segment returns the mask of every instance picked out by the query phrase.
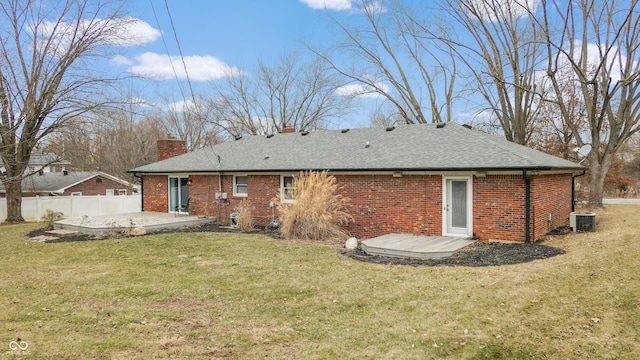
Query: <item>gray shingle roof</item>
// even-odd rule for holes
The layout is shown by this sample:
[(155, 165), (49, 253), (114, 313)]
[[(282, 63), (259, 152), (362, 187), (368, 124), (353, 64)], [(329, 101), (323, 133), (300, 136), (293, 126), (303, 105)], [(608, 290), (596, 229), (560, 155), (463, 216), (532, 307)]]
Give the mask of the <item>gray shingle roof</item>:
[[(22, 180), (22, 192), (49, 193), (62, 193), (68, 188), (79, 183), (83, 182), (98, 176), (102, 176), (121, 183), (124, 185), (129, 185), (126, 181), (107, 174), (102, 172), (70, 172), (66, 175), (62, 172), (43, 172), (41, 176), (37, 173)], [(0, 182), (0, 192), (4, 192), (6, 187)]]
[(136, 168), (129, 171), (138, 173), (205, 172), (298, 171), (303, 170), (366, 171), (452, 171), (475, 170), (575, 170), (584, 168), (575, 163), (522, 146), (488, 134), (453, 123), (448, 123), (440, 129), (434, 124), (409, 125), (399, 126), (388, 132), (386, 128), (370, 128), (352, 129), (346, 132), (339, 130), (330, 130), (307, 133), (276, 134), (272, 136), (251, 136), (201, 149), (193, 152)]

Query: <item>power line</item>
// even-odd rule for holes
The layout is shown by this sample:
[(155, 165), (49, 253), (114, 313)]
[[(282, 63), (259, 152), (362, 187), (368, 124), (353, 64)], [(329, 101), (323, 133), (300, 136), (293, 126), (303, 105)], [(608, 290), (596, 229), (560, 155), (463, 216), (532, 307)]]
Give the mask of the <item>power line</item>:
[(192, 99), (195, 107), (196, 103), (195, 95), (193, 89), (188, 72), (186, 64), (184, 57), (174, 24), (167, 0), (164, 0), (165, 5), (170, 22), (171, 26), (175, 39), (179, 52), (185, 73), (186, 77), (187, 83), (189, 87)]
[(160, 30), (160, 32), (164, 47), (170, 63), (173, 72), (177, 82), (178, 86), (179, 89), (183, 99), (185, 99), (185, 95), (181, 85), (174, 65), (170, 54), (168, 46), (157, 15), (155, 8), (153, 4), (153, 0), (149, 0), (154, 16), (157, 25)]

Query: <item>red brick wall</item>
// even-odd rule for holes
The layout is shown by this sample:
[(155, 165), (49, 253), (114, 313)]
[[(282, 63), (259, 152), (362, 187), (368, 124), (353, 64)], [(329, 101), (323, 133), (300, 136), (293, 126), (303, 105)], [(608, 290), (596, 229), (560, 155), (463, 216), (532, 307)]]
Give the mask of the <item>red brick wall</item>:
[[(572, 174), (557, 174), (555, 175), (533, 176), (531, 184), (532, 200), (532, 239), (537, 239), (541, 237), (549, 231), (569, 224), (569, 214), (571, 211), (572, 198), (571, 200), (571, 190)], [(551, 223), (548, 222), (548, 214), (551, 214)]]
[(157, 161), (161, 161), (169, 158), (184, 154), (187, 152), (186, 143), (184, 140), (172, 139), (162, 139), (157, 141)]
[[(442, 177), (438, 175), (417, 176), (411, 175), (395, 178), (390, 175), (336, 175), (338, 182), (342, 187), (341, 193), (351, 199), (348, 211), (356, 220), (347, 226), (347, 230), (357, 237), (362, 239), (392, 233), (404, 233), (434, 235), (442, 235)], [(525, 183), (521, 175), (490, 175), (483, 178), (473, 177), (473, 230), (482, 241), (493, 239), (525, 242)], [(567, 224), (571, 201), (571, 174), (533, 176), (531, 184), (532, 196), (532, 239), (539, 238), (547, 232), (547, 214), (552, 213), (552, 229)], [(228, 224), (230, 215), (245, 197), (233, 197), (233, 175), (222, 175), (222, 190), (229, 196), (226, 200), (216, 201), (215, 195), (219, 190), (219, 177), (215, 175), (190, 175), (192, 182), (189, 188), (190, 214), (215, 217), (220, 216), (221, 223)], [(248, 180), (248, 199), (252, 204), (255, 223), (260, 226), (267, 225), (271, 219), (270, 202), (279, 197), (280, 175), (249, 175)], [(144, 176), (144, 210), (167, 212), (167, 175), (155, 176)]]
[(491, 239), (517, 241), (524, 241), (525, 225), (525, 183), (522, 175), (489, 175), (483, 178), (473, 177), (473, 231), (483, 242)]
[[(130, 191), (128, 186), (122, 184), (102, 176), (97, 176), (86, 181), (66, 189), (62, 196), (68, 196), (75, 192), (82, 192), (82, 195), (85, 196), (106, 195), (106, 189), (114, 189), (114, 193), (116, 196), (119, 190), (127, 190), (127, 192), (130, 196)], [(102, 182), (98, 182), (98, 179), (102, 180)]]
[(164, 175), (147, 175), (142, 177), (143, 205), (144, 211), (157, 212), (168, 212), (168, 176)]
[(442, 231), (442, 176), (406, 176), (395, 178), (390, 175), (338, 175), (337, 179), (339, 184), (343, 186), (342, 193), (351, 199), (349, 212), (356, 220), (345, 228), (354, 235), (360, 238), (367, 238), (390, 233), (401, 233), (441, 235)]

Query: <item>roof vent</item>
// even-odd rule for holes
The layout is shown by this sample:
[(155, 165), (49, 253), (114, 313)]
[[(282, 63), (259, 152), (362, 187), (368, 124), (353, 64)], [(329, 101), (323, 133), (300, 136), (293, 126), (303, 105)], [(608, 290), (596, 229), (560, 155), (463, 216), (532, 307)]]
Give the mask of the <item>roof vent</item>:
[(393, 131), (395, 128), (395, 126), (388, 126), (390, 127), (386, 127), (386, 131)]
[(342, 134), (349, 132), (350, 129), (348, 128), (344, 129), (343, 130), (342, 128), (341, 133), (344, 133)]
[(239, 136), (235, 137), (235, 139), (236, 141), (242, 139), (242, 136)]
[(270, 157), (270, 155), (265, 155), (264, 160), (268, 160)]
[(436, 127), (439, 129), (444, 128), (446, 125), (446, 123), (437, 123)]
[(309, 134), (309, 131), (304, 131), (300, 134), (303, 136), (305, 136)]
[(468, 124), (463, 124), (462, 126), (468, 129), (472, 129), (472, 126)]
[(41, 170), (38, 171), (39, 176), (45, 175), (43, 174), (45, 173)]
[(271, 138), (275, 135), (273, 134), (270, 134), (266, 135), (266, 138)]
[(63, 172), (63, 176), (67, 176), (68, 175), (68, 171), (65, 169), (63, 169), (62, 174)]

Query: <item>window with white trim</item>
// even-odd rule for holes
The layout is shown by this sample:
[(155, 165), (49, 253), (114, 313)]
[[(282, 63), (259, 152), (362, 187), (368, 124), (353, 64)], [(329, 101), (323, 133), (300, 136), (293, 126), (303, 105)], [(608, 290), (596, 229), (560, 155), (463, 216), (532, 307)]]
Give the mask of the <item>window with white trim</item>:
[(69, 195), (72, 196), (82, 196), (82, 192), (73, 192)]
[(292, 185), (294, 185), (294, 176), (281, 176), (281, 201), (284, 203), (291, 203), (295, 202), (295, 194), (296, 188)]
[(244, 175), (246, 176), (234, 176), (233, 187), (233, 195), (236, 196), (241, 196), (246, 197), (248, 194), (248, 176)]
[(106, 196), (114, 196), (115, 194), (115, 190), (113, 189), (107, 189), (106, 192)]
[(126, 189), (118, 189), (117, 192), (119, 196), (124, 196), (128, 195), (128, 190)]

